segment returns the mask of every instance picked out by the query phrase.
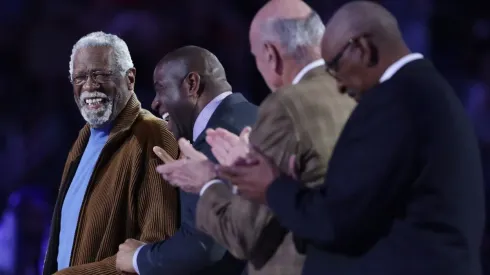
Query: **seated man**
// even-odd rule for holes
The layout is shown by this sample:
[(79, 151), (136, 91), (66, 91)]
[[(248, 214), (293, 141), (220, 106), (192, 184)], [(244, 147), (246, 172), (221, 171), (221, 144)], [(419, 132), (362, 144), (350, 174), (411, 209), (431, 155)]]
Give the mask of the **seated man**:
[(127, 44), (117, 36), (100, 32), (96, 32), (83, 37), (74, 45), (70, 63), (70, 72), (75, 101), (87, 123), (82, 129), (69, 154), (65, 167), (52, 221), (50, 237), (44, 268), (44, 274), (119, 274), (115, 266), (116, 254), (120, 243), (129, 238), (150, 242), (169, 238), (176, 231), (178, 223), (178, 204), (177, 191), (160, 178), (155, 169), (159, 161), (152, 151), (153, 146), (163, 147), (174, 159), (179, 155), (176, 141), (163, 120), (157, 118), (142, 108), (134, 92), (135, 72)]

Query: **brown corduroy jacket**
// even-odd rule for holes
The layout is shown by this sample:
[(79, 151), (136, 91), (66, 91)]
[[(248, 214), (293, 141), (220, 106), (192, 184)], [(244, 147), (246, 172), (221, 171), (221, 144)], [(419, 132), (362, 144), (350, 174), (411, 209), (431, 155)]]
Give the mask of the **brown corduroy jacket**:
[[(300, 180), (310, 187), (317, 186), (323, 182), (330, 156), (341, 131), (356, 104), (352, 99), (339, 93), (335, 80), (325, 73), (325, 67), (321, 66), (308, 72), (298, 84), (285, 87), (267, 97), (259, 107), (258, 118), (251, 132), (250, 142), (268, 157), (286, 173), (289, 169), (288, 164), (290, 155), (295, 155), (298, 162)], [(238, 258), (249, 260), (248, 275), (297, 275), (301, 273), (305, 257), (297, 252), (290, 233), (272, 224), (273, 213), (266, 206), (258, 204), (231, 193), (228, 186), (224, 184), (214, 184), (207, 189), (198, 201), (196, 220), (197, 227), (211, 236)], [(258, 261), (263, 262), (258, 269), (253, 263)]]
[(107, 142), (102, 150), (91, 177), (81, 208), (71, 256), (70, 267), (59, 271), (57, 265), (61, 212), (63, 202), (90, 136), (90, 129), (87, 124), (81, 131), (68, 156), (63, 173), (62, 180), (53, 216), (50, 237), (43, 274), (46, 275), (55, 273), (61, 275), (79, 274), (102, 275), (119, 274), (115, 267), (115, 256), (118, 251), (118, 246), (128, 238), (138, 239), (144, 242), (152, 242), (166, 239), (173, 235), (178, 226), (178, 203), (177, 190), (164, 181), (154, 168), (161, 163), (152, 151), (153, 146), (160, 146), (175, 158), (178, 158), (178, 146), (173, 136), (169, 131), (164, 121), (154, 116), (149, 112), (141, 108), (140, 103), (134, 93), (115, 121)]

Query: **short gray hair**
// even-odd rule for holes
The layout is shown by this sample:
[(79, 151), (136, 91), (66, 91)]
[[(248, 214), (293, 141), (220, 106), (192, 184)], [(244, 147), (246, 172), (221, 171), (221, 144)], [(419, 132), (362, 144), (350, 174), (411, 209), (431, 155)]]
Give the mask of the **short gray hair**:
[(293, 18), (287, 19), (271, 18), (266, 21), (262, 27), (263, 38), (266, 40), (279, 42), (282, 47), (286, 50), (286, 54), (290, 54), (294, 56), (298, 56), (298, 51), (300, 47), (319, 47), (321, 43), (323, 34), (325, 30), (325, 27), (320, 17), (316, 12), (312, 11), (306, 18)]
[(69, 64), (69, 68), (70, 78), (72, 77), (74, 68), (74, 58), (77, 51), (83, 48), (92, 47), (109, 47), (113, 49), (113, 56), (116, 66), (116, 70), (123, 74), (129, 69), (134, 67), (128, 47), (126, 43), (122, 39), (115, 35), (105, 33), (100, 31), (98, 32), (93, 32), (79, 39), (73, 47), (71, 56)]

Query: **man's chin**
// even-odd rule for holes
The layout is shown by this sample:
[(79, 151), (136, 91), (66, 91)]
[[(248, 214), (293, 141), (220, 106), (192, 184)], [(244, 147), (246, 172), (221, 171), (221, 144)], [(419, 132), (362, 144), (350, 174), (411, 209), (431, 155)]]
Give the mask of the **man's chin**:
[(90, 126), (94, 128), (98, 128), (102, 127), (106, 125), (110, 122), (111, 117), (111, 113), (110, 112), (106, 112), (100, 113), (101, 112), (96, 113), (92, 113), (82, 112), (82, 115), (85, 120)]

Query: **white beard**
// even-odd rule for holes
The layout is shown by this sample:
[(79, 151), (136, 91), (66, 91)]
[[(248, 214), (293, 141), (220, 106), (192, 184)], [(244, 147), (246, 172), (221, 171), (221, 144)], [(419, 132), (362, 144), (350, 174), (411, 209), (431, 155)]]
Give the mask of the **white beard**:
[[(84, 119), (93, 127), (99, 127), (105, 124), (110, 121), (113, 110), (114, 98), (106, 96), (104, 93), (96, 92), (91, 93), (84, 90), (80, 96), (79, 100), (78, 100), (77, 104)], [(89, 108), (89, 107), (85, 100), (92, 97), (97, 97), (102, 98), (106, 101), (100, 104), (102, 106), (96, 109)]]

